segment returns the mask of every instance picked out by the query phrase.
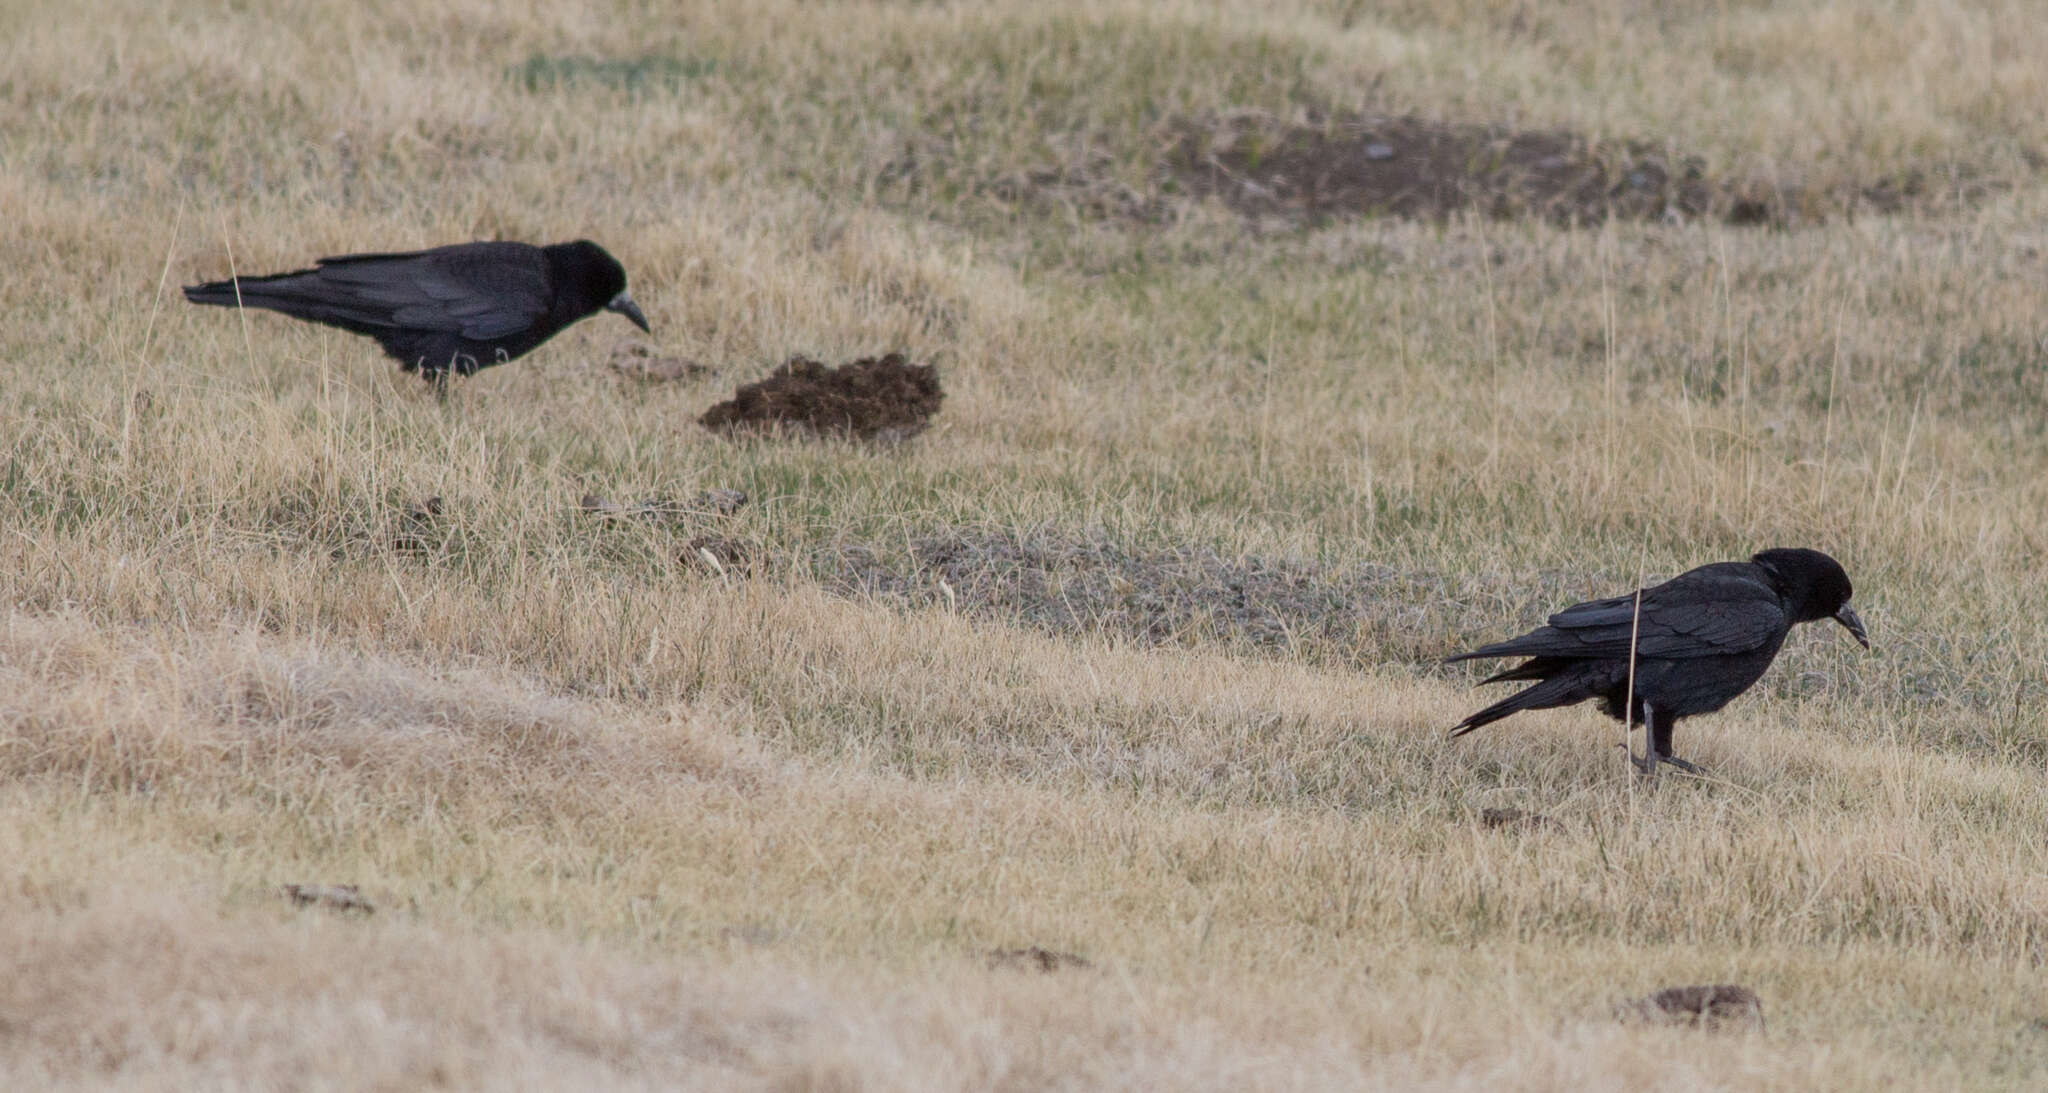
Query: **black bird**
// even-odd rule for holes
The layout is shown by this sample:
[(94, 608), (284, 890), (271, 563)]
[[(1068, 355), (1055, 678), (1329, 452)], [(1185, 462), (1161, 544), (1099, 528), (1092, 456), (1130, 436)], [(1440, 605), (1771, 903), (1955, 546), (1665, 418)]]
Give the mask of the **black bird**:
[(202, 304), (263, 308), (375, 338), (402, 367), (441, 385), (449, 372), (464, 375), (521, 357), (572, 324), (601, 310), (616, 311), (650, 334), (649, 324), (627, 291), (622, 265), (597, 244), (583, 240), (541, 247), (515, 242), (474, 242), (412, 252), (360, 254), (319, 259), (315, 268), (261, 277), (246, 277), (185, 287), (187, 300)]
[(1707, 564), (1637, 593), (1578, 604), (1551, 616), (1546, 625), (1524, 635), (1449, 658), (1445, 663), (1482, 658), (1525, 657), (1531, 658), (1481, 682), (1532, 681), (1536, 683), (1468, 717), (1450, 731), (1454, 738), (1522, 710), (1563, 706), (1598, 697), (1608, 716), (1642, 722), (1648, 738), (1647, 757), (1633, 761), (1650, 774), (1660, 761), (1697, 774), (1700, 768), (1672, 754), (1672, 735), (1679, 718), (1717, 710), (1754, 684), (1771, 664), (1793, 624), (1829, 618), (1840, 622), (1861, 645), (1870, 648), (1865, 627), (1849, 603), (1853, 586), (1835, 559), (1811, 549), (1770, 549), (1754, 555), (1750, 561)]

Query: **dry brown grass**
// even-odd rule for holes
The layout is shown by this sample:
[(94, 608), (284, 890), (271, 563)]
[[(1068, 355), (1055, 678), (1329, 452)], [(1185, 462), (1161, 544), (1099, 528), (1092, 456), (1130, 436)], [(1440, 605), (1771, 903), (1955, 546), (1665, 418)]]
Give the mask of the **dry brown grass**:
[[(591, 5), (305, 4), (287, 16), (93, 1), (18, 17), (0, 52), (0, 353), (8, 363), (0, 430), (0, 1085), (162, 1088), (2031, 1088), (2048, 1068), (2040, 967), (2048, 923), (2043, 648), (2048, 646), (2048, 331), (2042, 320), (2044, 26), (2020, 3), (1581, 4), (719, 4), (655, 12)], [(1974, 199), (1775, 232), (1668, 222), (1578, 230), (1521, 222), (1263, 224), (1156, 188), (1176, 125), (1242, 108), (1296, 120), (1340, 108), (1555, 128), (1700, 152), (1720, 177), (1852, 181), (1959, 164), (1990, 186)], [(1479, 699), (1430, 658), (1582, 595), (1782, 542), (1824, 547), (1847, 562), (1879, 652), (1802, 631), (1758, 693), (1684, 730), (1712, 780), (1626, 778), (1615, 729), (1586, 709), (1529, 716), (1454, 745), (1440, 731)], [(590, 235), (620, 254), (667, 353), (707, 366), (661, 385), (622, 381), (605, 363), (625, 329), (600, 318), (436, 401), (356, 339), (276, 319), (184, 307), (177, 284), (340, 252), (495, 235), (544, 241)], [(940, 366), (947, 398), (931, 429), (904, 446), (717, 438), (694, 425), (704, 408), (795, 353), (836, 361), (896, 350)], [(1667, 986), (1727, 981), (1759, 992), (1769, 1032), (1739, 1037), (1615, 1024), (1612, 1004)], [(1251, 639), (1179, 600), (1163, 633), (1130, 621), (1207, 574), (1284, 574)], [(917, 574), (930, 542), (1057, 545), (1019, 593)], [(1001, 181), (1048, 169), (1092, 193), (1136, 193), (1172, 212), (1142, 223), (1086, 199), (1019, 202)], [(736, 514), (608, 519), (580, 499), (689, 498), (718, 487), (752, 497)], [(337, 916), (282, 899), (283, 883), (359, 884), (376, 914)], [(1090, 962), (1045, 974), (988, 966), (988, 952), (1037, 944)], [(848, 558), (910, 575), (911, 596), (849, 595)], [(1333, 629), (1318, 594), (1359, 587), (1385, 598)], [(759, 561), (748, 575), (686, 557), (708, 535)], [(1558, 827), (1490, 828), (1487, 808), (1539, 811)]]

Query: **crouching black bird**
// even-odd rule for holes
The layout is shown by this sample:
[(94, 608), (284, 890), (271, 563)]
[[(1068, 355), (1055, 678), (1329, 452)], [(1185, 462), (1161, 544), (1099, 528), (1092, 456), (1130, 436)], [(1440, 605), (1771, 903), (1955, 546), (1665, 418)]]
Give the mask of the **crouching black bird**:
[(202, 304), (263, 308), (375, 338), (405, 371), (416, 371), (440, 385), (451, 371), (463, 375), (522, 356), (572, 324), (603, 309), (620, 313), (646, 332), (652, 330), (627, 290), (622, 265), (597, 244), (581, 240), (541, 247), (511, 242), (474, 242), (413, 252), (360, 254), (319, 259), (315, 268), (261, 277), (246, 277), (185, 287), (187, 300)]
[(1639, 769), (1652, 774), (1660, 761), (1697, 774), (1700, 768), (1672, 754), (1672, 735), (1679, 718), (1717, 710), (1755, 683), (1773, 661), (1793, 624), (1829, 618), (1839, 621), (1866, 650), (1870, 646), (1864, 625), (1849, 604), (1853, 587), (1843, 568), (1830, 556), (1810, 549), (1774, 549), (1755, 554), (1749, 562), (1710, 563), (1638, 593), (1578, 604), (1549, 617), (1548, 624), (1529, 633), (1450, 658), (1445, 663), (1482, 658), (1529, 657), (1522, 663), (1482, 681), (1537, 681), (1530, 686), (1466, 718), (1450, 732), (1458, 737), (1519, 711), (1563, 706), (1598, 697), (1608, 716), (1642, 722), (1648, 738), (1647, 757), (1634, 760)]

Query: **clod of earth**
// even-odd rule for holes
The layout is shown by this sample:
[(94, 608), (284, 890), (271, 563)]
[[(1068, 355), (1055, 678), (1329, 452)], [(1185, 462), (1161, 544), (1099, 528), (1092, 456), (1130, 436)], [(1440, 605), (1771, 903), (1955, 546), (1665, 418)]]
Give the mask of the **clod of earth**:
[(935, 366), (910, 364), (901, 353), (892, 353), (880, 358), (865, 358), (834, 368), (804, 357), (792, 357), (763, 380), (738, 388), (733, 399), (715, 405), (699, 419), (706, 428), (728, 434), (759, 432), (783, 426), (825, 435), (853, 436), (865, 440), (901, 441), (922, 432), (944, 398)]
[(1760, 999), (1752, 989), (1737, 985), (1721, 984), (1676, 987), (1664, 989), (1642, 998), (1621, 1003), (1615, 1007), (1615, 1016), (1620, 1020), (1655, 1024), (1687, 1026), (1716, 1031), (1764, 1031), (1764, 1021)]
[(1074, 954), (1050, 950), (1034, 945), (1022, 948), (990, 951), (987, 955), (988, 966), (992, 969), (1033, 970), (1048, 973), (1064, 969), (1086, 969), (1092, 967), (1091, 961)]
[(626, 378), (648, 383), (670, 382), (707, 375), (712, 369), (697, 361), (681, 357), (659, 355), (653, 347), (643, 342), (627, 340), (616, 344), (607, 363), (613, 371)]
[(359, 886), (353, 885), (286, 884), (281, 887), (281, 894), (298, 906), (319, 906), (333, 911), (358, 913), (368, 915), (374, 913), (374, 906), (360, 894)]
[(1494, 807), (1484, 809), (1481, 814), (1482, 825), (1490, 829), (1509, 829), (1533, 832), (1559, 832), (1564, 830), (1563, 824), (1548, 816), (1519, 809)]

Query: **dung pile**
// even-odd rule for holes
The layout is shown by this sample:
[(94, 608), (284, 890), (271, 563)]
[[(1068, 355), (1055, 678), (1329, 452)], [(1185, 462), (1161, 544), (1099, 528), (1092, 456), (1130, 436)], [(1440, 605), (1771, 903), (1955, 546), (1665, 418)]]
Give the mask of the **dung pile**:
[(922, 432), (944, 398), (935, 366), (911, 364), (900, 352), (877, 358), (863, 358), (835, 368), (802, 356), (792, 357), (763, 380), (739, 387), (732, 399), (713, 406), (699, 419), (703, 427), (729, 435), (762, 432), (781, 426), (823, 435), (848, 436), (864, 440), (901, 441)]

